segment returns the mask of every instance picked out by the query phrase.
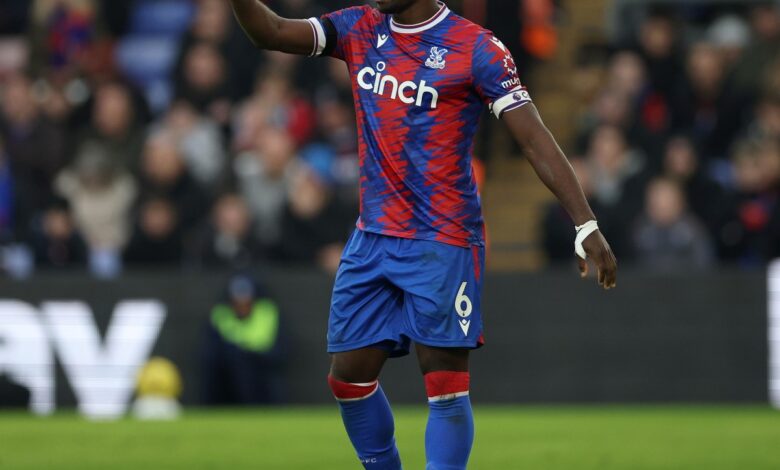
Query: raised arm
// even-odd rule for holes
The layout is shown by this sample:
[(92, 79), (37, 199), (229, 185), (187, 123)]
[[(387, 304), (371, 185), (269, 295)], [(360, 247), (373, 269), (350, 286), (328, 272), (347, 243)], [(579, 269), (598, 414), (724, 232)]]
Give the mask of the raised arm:
[[(502, 117), (514, 137), (524, 150), (526, 156), (541, 180), (555, 195), (569, 214), (576, 225), (581, 226), (596, 219), (585, 197), (578, 180), (571, 166), (553, 137), (542, 121), (533, 103), (528, 103), (523, 106), (504, 113)], [(616, 260), (611, 249), (601, 233), (597, 230), (583, 240), (582, 245), (587, 255), (595, 264), (598, 270), (598, 283), (608, 290), (616, 285)], [(587, 276), (588, 264), (584, 259), (578, 258), (582, 277)]]
[(269, 8), (260, 0), (228, 0), (240, 25), (254, 45), (261, 49), (271, 50), (303, 55), (311, 55), (315, 45), (315, 34), (311, 24), (306, 20), (293, 20), (280, 17)]

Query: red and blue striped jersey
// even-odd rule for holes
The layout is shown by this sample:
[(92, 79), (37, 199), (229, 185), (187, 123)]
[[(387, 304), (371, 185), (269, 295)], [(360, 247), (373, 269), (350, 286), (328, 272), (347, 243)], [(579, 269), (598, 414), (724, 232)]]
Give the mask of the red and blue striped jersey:
[(437, 14), (426, 22), (412, 26), (398, 24), (390, 17), (369, 6), (344, 9), (310, 21), (315, 39), (314, 55), (327, 55), (346, 61), (351, 77), (358, 127), (360, 166), (360, 215), (357, 226), (362, 230), (397, 237), (438, 241), (464, 247), (485, 244), (481, 204), (471, 163), (473, 144), (483, 106), (487, 103), (496, 117), (532, 101), (521, 83), (511, 53), (491, 32), (453, 13), (442, 3)]

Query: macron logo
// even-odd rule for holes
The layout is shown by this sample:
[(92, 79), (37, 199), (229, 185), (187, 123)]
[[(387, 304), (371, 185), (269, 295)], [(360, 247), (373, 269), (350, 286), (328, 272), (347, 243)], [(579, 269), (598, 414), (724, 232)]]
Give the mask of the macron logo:
[(386, 34), (379, 34), (378, 37), (377, 48), (381, 48), (389, 39), (389, 36)]
[(494, 36), (490, 40), (504, 52), (507, 52), (507, 48), (506, 47), (499, 39)]

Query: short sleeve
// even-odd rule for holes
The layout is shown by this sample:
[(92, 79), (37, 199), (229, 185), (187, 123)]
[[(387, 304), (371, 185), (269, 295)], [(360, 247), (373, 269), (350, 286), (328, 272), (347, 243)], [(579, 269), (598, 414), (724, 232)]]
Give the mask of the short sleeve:
[(494, 115), (499, 118), (506, 112), (520, 107), (531, 102), (530, 95), (518, 76), (517, 68), (512, 55), (508, 48), (490, 32), (485, 32), (479, 36), (474, 49), (472, 63), (473, 83), (479, 95), (489, 106)]
[(314, 37), (314, 49), (311, 56), (329, 56), (340, 59), (345, 60), (349, 49), (350, 35), (356, 25), (368, 12), (370, 7), (363, 6), (361, 7), (353, 7), (336, 11), (322, 16), (318, 18), (309, 18), (308, 20), (312, 26)]

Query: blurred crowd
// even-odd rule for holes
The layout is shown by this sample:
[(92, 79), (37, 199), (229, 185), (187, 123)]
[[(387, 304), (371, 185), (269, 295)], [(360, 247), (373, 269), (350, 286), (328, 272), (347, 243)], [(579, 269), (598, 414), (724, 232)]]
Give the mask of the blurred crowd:
[[(720, 262), (755, 268), (780, 255), (780, 6), (775, 2), (736, 2), (732, 9), (719, 4), (696, 8), (686, 5), (647, 8), (634, 33), (610, 43), (584, 44), (578, 52), (574, 92), (583, 109), (577, 130), (572, 162), (605, 232), (620, 261), (660, 270), (706, 268)], [(571, 262), (571, 222), (557, 204), (549, 206), (544, 219), (544, 244), (550, 260)]]
[[(111, 277), (136, 266), (241, 269), (258, 262), (310, 265), (334, 272), (358, 211), (358, 158), (349, 76), (340, 62), (256, 51), (237, 26), (225, 0), (5, 0), (0, 3), (0, 270), (22, 278), (37, 269), (88, 269), (97, 276)], [(708, 267), (720, 261), (758, 267), (780, 252), (780, 9), (769, 2), (716, 12), (692, 22), (682, 8), (648, 9), (634, 33), (609, 43), (584, 44), (578, 52), (572, 97), (581, 104), (581, 119), (569, 155), (618, 258), (648, 267)], [(528, 64), (553, 55), (557, 38), (550, 27), (558, 1), (523, 0), (516, 15), (507, 15), (502, 2), (453, 2), (453, 7), (489, 24), (510, 44), (529, 79)], [(558, 205), (551, 205), (545, 214), (543, 244), (551, 262), (571, 262), (571, 222)], [(304, 18), (362, 1), (274, 0), (267, 2), (284, 16)], [(494, 151), (484, 137), (477, 148), (485, 156)]]
[[(114, 1), (110, 0), (5, 0), (0, 7), (0, 270), (23, 277), (37, 268), (87, 268), (99, 276), (112, 277), (127, 267), (243, 268), (256, 261), (315, 265), (335, 271), (342, 247), (356, 221), (358, 169), (354, 114), (346, 69), (335, 60), (312, 60), (255, 50), (237, 26), (225, 0)], [(271, 2), (276, 10), (291, 17), (310, 17), (326, 11), (325, 1), (294, 0)]]

